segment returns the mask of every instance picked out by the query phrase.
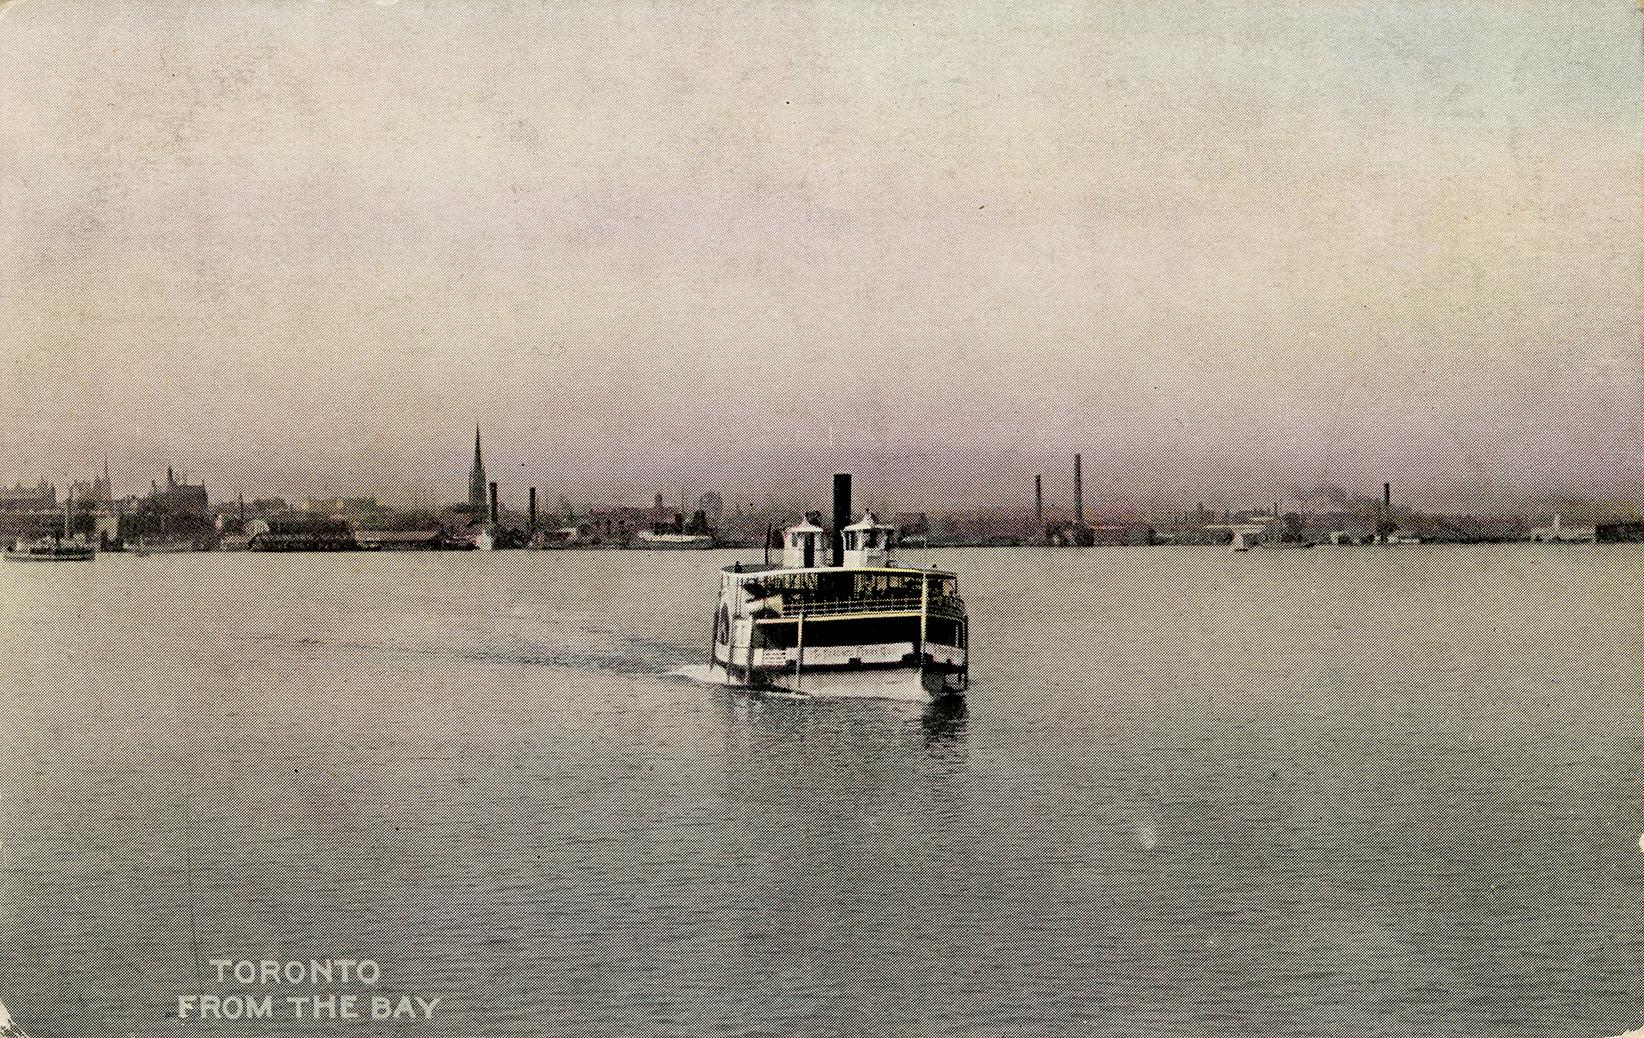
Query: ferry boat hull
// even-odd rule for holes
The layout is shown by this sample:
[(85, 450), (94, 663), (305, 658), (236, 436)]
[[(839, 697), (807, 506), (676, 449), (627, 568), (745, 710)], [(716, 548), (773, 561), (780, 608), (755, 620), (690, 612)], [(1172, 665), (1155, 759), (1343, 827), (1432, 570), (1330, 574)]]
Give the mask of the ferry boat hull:
[(818, 698), (853, 698), (928, 703), (952, 696), (963, 696), (967, 678), (963, 672), (928, 670), (916, 666), (868, 667), (813, 670), (796, 675), (792, 671), (747, 673), (739, 668), (733, 675), (722, 663), (713, 667), (713, 679), (719, 683), (751, 690)]
[(797, 676), (788, 673), (770, 676), (770, 687), (794, 694), (818, 697), (880, 699), (919, 702), (929, 702), (947, 695), (955, 695), (964, 692), (964, 674), (948, 674), (916, 667), (864, 668), (817, 670)]

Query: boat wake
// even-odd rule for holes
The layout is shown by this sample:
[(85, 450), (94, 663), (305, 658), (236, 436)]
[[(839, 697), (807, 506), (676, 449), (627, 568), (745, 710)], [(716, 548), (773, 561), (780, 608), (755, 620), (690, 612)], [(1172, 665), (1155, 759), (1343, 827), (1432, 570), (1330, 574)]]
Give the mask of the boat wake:
[(775, 699), (809, 700), (817, 697), (804, 693), (797, 693), (781, 689), (764, 687), (757, 688), (748, 686), (732, 679), (722, 667), (706, 664), (692, 664), (680, 667), (670, 672), (670, 676), (683, 678), (705, 684), (735, 688), (749, 695)]
[(679, 677), (705, 684), (738, 689), (749, 694), (772, 698), (793, 699), (811, 699), (809, 695), (772, 688), (754, 688), (735, 680), (721, 667), (709, 664), (690, 664), (678, 668), (670, 672), (670, 676)]
[(722, 668), (707, 664), (690, 664), (678, 668), (670, 672), (670, 676), (680, 677), (706, 684), (720, 685), (724, 686), (733, 684), (728, 675)]
[(277, 633), (258, 633), (236, 636), (247, 640), (308, 650), (354, 652), (385, 658), (444, 657), (532, 667), (546, 667), (584, 671), (603, 671), (628, 675), (648, 675), (657, 673), (657, 664), (640, 656), (616, 652), (578, 651), (560, 651), (550, 646), (520, 643), (494, 646), (400, 643), (328, 638), (308, 635), (295, 636)]

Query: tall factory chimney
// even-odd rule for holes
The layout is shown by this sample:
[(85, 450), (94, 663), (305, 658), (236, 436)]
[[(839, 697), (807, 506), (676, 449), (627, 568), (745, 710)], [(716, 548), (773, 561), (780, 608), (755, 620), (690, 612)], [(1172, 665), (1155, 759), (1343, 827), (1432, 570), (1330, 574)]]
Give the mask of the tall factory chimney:
[(528, 506), (529, 526), (532, 533), (535, 532), (537, 524), (537, 492), (536, 487), (532, 486), (528, 488)]
[(1034, 481), (1034, 498), (1035, 520), (1036, 526), (1043, 527), (1042, 475), (1036, 475)]
[(498, 485), (496, 481), (489, 481), (489, 499), (490, 523), (494, 527), (498, 524)]
[(1080, 454), (1076, 453), (1074, 459), (1074, 497), (1075, 525), (1082, 527), (1084, 523), (1083, 514), (1082, 458)]
[(1382, 508), (1384, 518), (1390, 518), (1391, 512), (1390, 483), (1384, 482), (1383, 487), (1383, 493)]
[(847, 473), (836, 473), (833, 477), (833, 518), (832, 541), (832, 566), (841, 567), (844, 561), (843, 529), (851, 523), (851, 475)]

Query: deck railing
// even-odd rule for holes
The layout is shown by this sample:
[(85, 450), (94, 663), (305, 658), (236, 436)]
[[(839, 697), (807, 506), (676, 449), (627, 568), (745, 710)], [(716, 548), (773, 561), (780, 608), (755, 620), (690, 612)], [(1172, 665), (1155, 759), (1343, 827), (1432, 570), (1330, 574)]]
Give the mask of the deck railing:
[[(918, 596), (887, 596), (871, 598), (786, 602), (782, 611), (783, 618), (794, 618), (802, 613), (808, 617), (846, 614), (920, 612), (922, 599)], [(927, 614), (935, 616), (963, 617), (965, 604), (959, 599), (932, 597), (926, 606)]]

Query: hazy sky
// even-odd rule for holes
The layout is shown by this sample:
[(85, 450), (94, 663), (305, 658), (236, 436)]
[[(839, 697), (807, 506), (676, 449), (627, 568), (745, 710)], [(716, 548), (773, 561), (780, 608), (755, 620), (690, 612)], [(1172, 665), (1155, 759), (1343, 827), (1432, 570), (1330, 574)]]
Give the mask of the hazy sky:
[(1040, 470), (1053, 497), (1066, 497), (1068, 455), (1082, 449), (1092, 498), (1136, 502), (1271, 500), (1293, 485), (1332, 481), (1369, 493), (1386, 477), (1420, 501), (1551, 484), (1638, 491), (1644, 435), (1640, 318), (1644, 244), (1640, 12), (1630, 0), (1240, 0), (755, 3), (91, 2), (15, 0), (0, 12), (0, 479), (87, 472), (108, 452), (119, 484), (145, 486), (170, 462), (206, 480), (214, 495), (340, 491), (463, 497), (474, 420), (484, 424), (491, 470), (517, 500), (527, 481), (578, 500), (717, 488), (763, 497), (842, 465), (899, 504), (1027, 494)]

